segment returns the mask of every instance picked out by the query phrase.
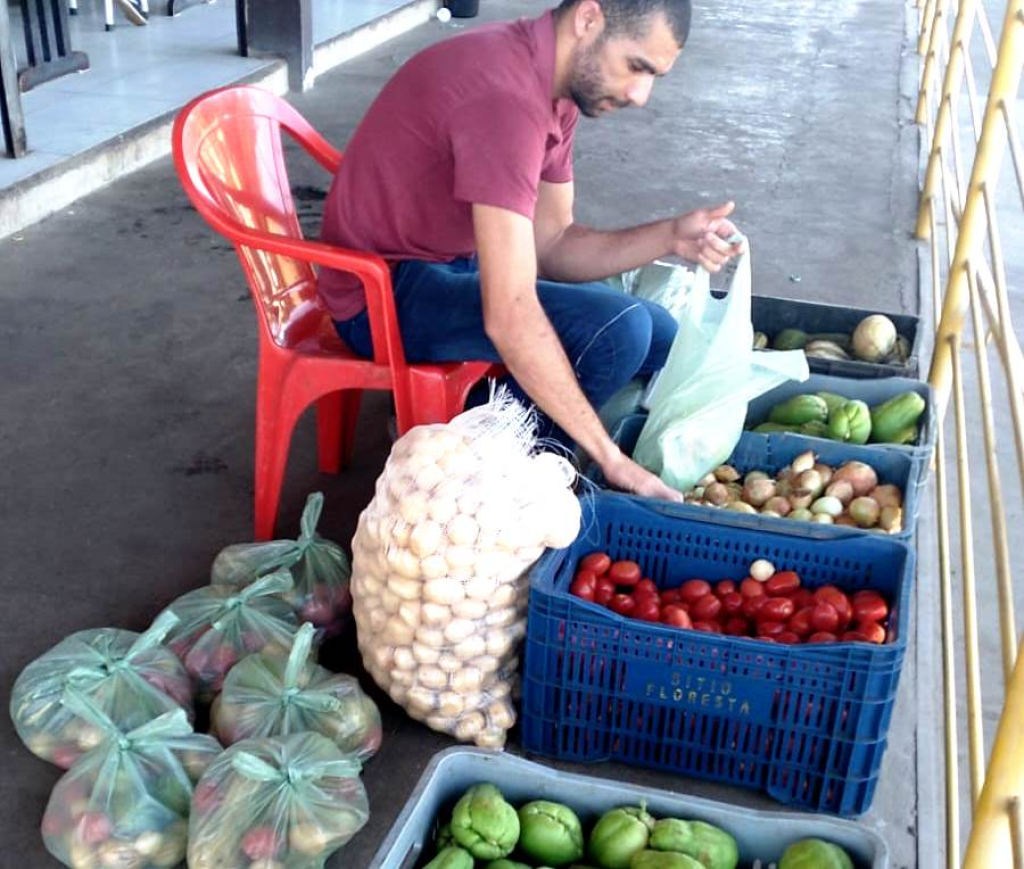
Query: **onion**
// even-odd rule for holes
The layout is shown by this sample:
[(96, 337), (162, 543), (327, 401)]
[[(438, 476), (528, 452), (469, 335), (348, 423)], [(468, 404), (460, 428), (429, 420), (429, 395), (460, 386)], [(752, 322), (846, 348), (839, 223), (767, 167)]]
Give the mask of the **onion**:
[(729, 501), (729, 491), (723, 483), (719, 482), (715, 482), (705, 488), (704, 495), (704, 499), (715, 506), (723, 506)]
[(740, 475), (736, 469), (729, 465), (720, 465), (714, 472), (715, 477), (719, 482), (728, 483), (740, 480)]
[(855, 497), (866, 495), (878, 485), (877, 476), (873, 468), (862, 462), (852, 461), (844, 464), (833, 474), (832, 483), (846, 481), (850, 483)]
[(902, 508), (898, 506), (883, 506), (880, 511), (878, 522), (877, 526), (888, 533), (899, 533), (902, 529)]
[(781, 516), (785, 516), (790, 512), (791, 508), (790, 502), (787, 498), (776, 495), (768, 500), (764, 505), (765, 510), (773, 512)]
[(800, 490), (809, 492), (816, 498), (824, 488), (824, 482), (821, 475), (816, 470), (812, 469), (800, 473), (795, 481), (796, 488)]
[(873, 499), (869, 497), (857, 497), (849, 504), (849, 514), (854, 521), (862, 528), (869, 528), (875, 526), (878, 522), (880, 518), (880, 509), (878, 503)]
[(852, 484), (848, 481), (844, 480), (830, 483), (824, 492), (828, 496), (837, 498), (845, 507), (853, 499), (854, 493)]
[(770, 476), (766, 472), (758, 470), (754, 470), (747, 473), (744, 478), (744, 484), (747, 485), (758, 480), (769, 480)]
[(743, 490), (743, 500), (749, 504), (756, 507), (762, 506), (771, 498), (775, 496), (775, 482), (766, 477), (751, 479), (748, 474), (748, 478)]
[(831, 496), (824, 496), (819, 498), (812, 504), (811, 509), (812, 514), (826, 514), (832, 517), (840, 515), (843, 511), (843, 505), (838, 498)]
[(805, 507), (793, 509), (786, 518), (804, 521), (810, 521), (813, 515), (810, 510)]
[(736, 512), (752, 514), (756, 514), (757, 510), (752, 506), (743, 501), (736, 500), (729, 503), (724, 509)]
[(834, 520), (832, 516), (826, 513), (817, 513), (812, 515), (810, 521), (820, 524), (834, 524)]
[(815, 457), (813, 451), (806, 451), (795, 458), (791, 465), (791, 472), (795, 475), (813, 469), (815, 462)]
[(759, 582), (766, 582), (776, 571), (775, 566), (770, 562), (765, 559), (757, 559), (750, 565), (749, 572), (750, 576)]
[(899, 488), (892, 484), (880, 484), (873, 489), (868, 495), (878, 503), (880, 508), (893, 507), (898, 508), (902, 507), (902, 494)]
[(815, 499), (813, 494), (802, 490), (796, 490), (789, 498), (790, 503), (792, 508), (796, 510), (808, 509)]

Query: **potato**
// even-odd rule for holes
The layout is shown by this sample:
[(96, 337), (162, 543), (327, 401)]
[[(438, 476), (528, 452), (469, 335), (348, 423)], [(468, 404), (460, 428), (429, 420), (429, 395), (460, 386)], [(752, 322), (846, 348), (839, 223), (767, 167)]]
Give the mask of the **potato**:
[(486, 653), (486, 643), (483, 637), (476, 635), (468, 637), (453, 648), (453, 652), (460, 660), (465, 661), (476, 658)]
[(428, 580), (423, 586), (423, 596), (425, 600), (433, 603), (450, 605), (465, 598), (466, 592), (462, 582), (448, 577)]
[(477, 577), (466, 582), (464, 586), (464, 593), (471, 598), (491, 602), (493, 596), (497, 593), (499, 586), (496, 580), (491, 577)]
[(512, 624), (517, 619), (517, 612), (516, 607), (510, 607), (494, 610), (488, 613), (484, 620), (485, 624), (489, 627), (504, 627)]
[(408, 671), (416, 670), (418, 667), (418, 663), (410, 647), (405, 646), (395, 648), (393, 656), (393, 663), (395, 668), (399, 670)]
[(423, 644), (415, 640), (411, 647), (412, 654), (417, 662), (421, 664), (437, 664), (441, 654), (437, 649)]
[(492, 607), (497, 608), (504, 608), (513, 604), (519, 595), (517, 588), (514, 585), (506, 583), (499, 586), (492, 593), (489, 598)]
[(417, 707), (426, 712), (430, 712), (436, 708), (438, 700), (437, 692), (419, 685), (415, 685), (408, 690), (407, 701), (411, 707)]
[(444, 530), (439, 523), (431, 519), (425, 519), (416, 525), (409, 536), (409, 546), (413, 553), (420, 558), (425, 558), (437, 552), (443, 538)]
[(426, 716), (426, 722), (429, 727), (436, 731), (447, 733), (453, 733), (456, 723), (456, 718), (435, 714)]
[(407, 697), (408, 691), (408, 687), (401, 685), (394, 681), (387, 690), (390, 697), (398, 705), (403, 706)]
[(474, 712), (461, 717), (456, 723), (453, 735), (460, 740), (468, 740), (473, 738), (483, 730), (486, 724), (484, 717), (480, 712)]
[(446, 672), (452, 673), (462, 669), (464, 665), (464, 661), (451, 652), (446, 651), (440, 653), (437, 662), (439, 667)]
[(363, 575), (361, 585), (361, 591), (364, 596), (380, 596), (385, 585), (378, 579), (370, 575)]
[(408, 522), (401, 518), (396, 518), (388, 530), (387, 539), (394, 547), (404, 548), (408, 547), (411, 534), (413, 530), (414, 526)]
[(493, 728), (498, 728), (504, 730), (510, 729), (515, 724), (515, 714), (510, 704), (502, 700), (498, 700), (490, 705), (486, 711), (488, 723)]
[(458, 618), (462, 619), (481, 620), (486, 614), (489, 608), (485, 601), (468, 598), (451, 605), (452, 613)]
[(425, 579), (430, 580), (445, 577), (448, 571), (448, 566), (447, 562), (441, 554), (435, 553), (422, 559), (420, 565), (421, 576)]
[(501, 628), (493, 628), (488, 630), (485, 636), (485, 647), (488, 654), (500, 657), (510, 651), (514, 642), (511, 632)]
[(423, 624), (432, 626), (443, 625), (452, 619), (452, 610), (448, 607), (440, 604), (429, 602), (423, 602), (421, 609), (421, 615)]
[(416, 591), (411, 598), (396, 589), (395, 592), (408, 599), (414, 599), (419, 596), (420, 561), (411, 551), (401, 548), (389, 548), (386, 556), (388, 566), (391, 572), (389, 579), (389, 584), (394, 585), (394, 577), (403, 578), (415, 583)]
[[(385, 588), (380, 597), (380, 607), (390, 615), (392, 615), (399, 612), (403, 603), (407, 603), (389, 588)], [(365, 600), (365, 607), (373, 607), (371, 600)]]
[(478, 747), (487, 748), (499, 748), (503, 747), (506, 741), (506, 731), (499, 729), (488, 728), (479, 732), (474, 738), (474, 742)]
[(479, 690), (483, 683), (483, 673), (478, 669), (471, 666), (465, 666), (454, 673), (451, 682), (453, 689), (462, 693), (466, 693)]
[(421, 491), (427, 493), (431, 492), (445, 479), (446, 473), (439, 465), (432, 462), (425, 465), (415, 473), (414, 477), (417, 488)]
[(378, 634), (383, 630), (388, 620), (388, 614), (381, 609), (375, 609), (368, 612), (366, 618), (370, 628), (373, 633)]
[(484, 654), (473, 658), (470, 662), (470, 664), (486, 674), (497, 672), (499, 668), (500, 664), (498, 657)]
[(410, 645), (416, 635), (416, 629), (408, 624), (399, 617), (393, 616), (388, 619), (384, 632), (380, 635), (383, 640), (397, 646)]
[(467, 569), (471, 571), (475, 568), (476, 556), (476, 550), (469, 546), (448, 545), (444, 550), (443, 554), (445, 559), (449, 566), (450, 575), (456, 575), (455, 572), (461, 569)]
[(404, 520), (411, 524), (417, 524), (428, 517), (428, 495), (414, 488), (403, 496), (399, 502), (399, 513)]
[(409, 688), (416, 684), (416, 670), (408, 670), (392, 669), (389, 674), (391, 683), (399, 685), (405, 688)]
[(422, 622), (421, 616), (422, 604), (418, 601), (401, 601), (398, 610), (398, 615), (401, 620), (414, 629)]
[(472, 516), (460, 512), (449, 521), (445, 529), (448, 538), (455, 546), (471, 546), (476, 542), (480, 529), (478, 524)]
[(427, 688), (435, 691), (447, 687), (449, 680), (448, 674), (443, 671), (438, 667), (429, 665), (425, 665), (418, 668), (416, 676), (419, 684)]
[(476, 622), (466, 619), (453, 619), (444, 628), (444, 634), (446, 639), (451, 643), (458, 643), (470, 637), (476, 630)]
[(455, 717), (461, 714), (464, 709), (464, 702), (461, 695), (453, 691), (444, 691), (438, 695), (438, 711), (443, 715), (449, 717)]
[(449, 645), (442, 630), (425, 625), (421, 625), (415, 632), (415, 639), (425, 645), (440, 650), (445, 649)]
[(437, 487), (435, 490), (428, 506), (428, 513), (431, 519), (443, 526), (452, 521), (459, 514), (458, 501), (454, 498), (445, 496), (442, 492), (441, 487)]

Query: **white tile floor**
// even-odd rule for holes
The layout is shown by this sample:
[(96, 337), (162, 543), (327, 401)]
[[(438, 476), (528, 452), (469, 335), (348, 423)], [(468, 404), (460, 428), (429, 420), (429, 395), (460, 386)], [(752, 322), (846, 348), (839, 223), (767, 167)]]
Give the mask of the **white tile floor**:
[[(88, 53), (91, 69), (59, 78), (21, 95), (30, 154), (17, 160), (0, 155), (0, 190), (179, 107), (199, 93), (238, 80), (268, 66), (267, 60), (237, 56), (234, 0), (226, 0), (192, 7), (172, 18), (165, 15), (165, 0), (150, 0), (150, 22), (144, 27), (131, 26), (115, 8), (116, 30), (105, 32), (102, 0), (79, 0), (79, 14), (70, 18), (72, 48)], [(315, 0), (313, 12), (314, 42), (322, 42), (369, 22), (404, 4), (405, 0)], [(13, 31), (21, 32), (17, 6), (10, 6)]]

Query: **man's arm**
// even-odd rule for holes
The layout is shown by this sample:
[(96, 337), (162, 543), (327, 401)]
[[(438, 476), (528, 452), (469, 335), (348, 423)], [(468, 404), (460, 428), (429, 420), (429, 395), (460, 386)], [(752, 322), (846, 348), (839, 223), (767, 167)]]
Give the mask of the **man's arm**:
[(599, 464), (609, 482), (623, 489), (645, 495), (680, 500), (681, 496), (623, 454), (608, 436), (597, 414), (582, 391), (557, 334), (546, 316), (536, 292), (537, 260), (533, 225), (529, 219), (512, 211), (491, 206), (473, 205), (474, 230), (480, 266), (485, 330), (511, 374), (527, 394)]
[(726, 218), (733, 208), (732, 202), (708, 209), (699, 209), (680, 216), (620, 230), (601, 231), (575, 223), (573, 216), (574, 189), (572, 181), (556, 184), (544, 182), (540, 184), (534, 224), (538, 263), (541, 276), (550, 280), (566, 282), (583, 282), (603, 279), (646, 264), (659, 257), (678, 255), (702, 265), (712, 272), (717, 272), (728, 259), (742, 250), (742, 245), (730, 244), (724, 240), (736, 232), (736, 227)]

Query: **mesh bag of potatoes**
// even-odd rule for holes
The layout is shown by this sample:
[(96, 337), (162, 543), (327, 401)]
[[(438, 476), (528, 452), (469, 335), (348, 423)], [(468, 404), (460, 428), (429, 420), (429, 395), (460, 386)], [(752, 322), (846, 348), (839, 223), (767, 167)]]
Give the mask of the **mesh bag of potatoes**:
[(359, 648), (367, 671), (409, 715), (434, 729), (482, 746), (501, 747), (516, 718), (511, 698), (516, 685), (518, 647), (525, 632), (528, 570), (547, 547), (567, 547), (579, 533), (581, 509), (571, 487), (577, 475), (570, 462), (552, 453), (538, 452), (535, 415), (502, 388), (483, 406), (465, 412), (449, 423), (416, 427), (395, 443), (371, 502), (362, 514), (353, 541), (352, 593)]

